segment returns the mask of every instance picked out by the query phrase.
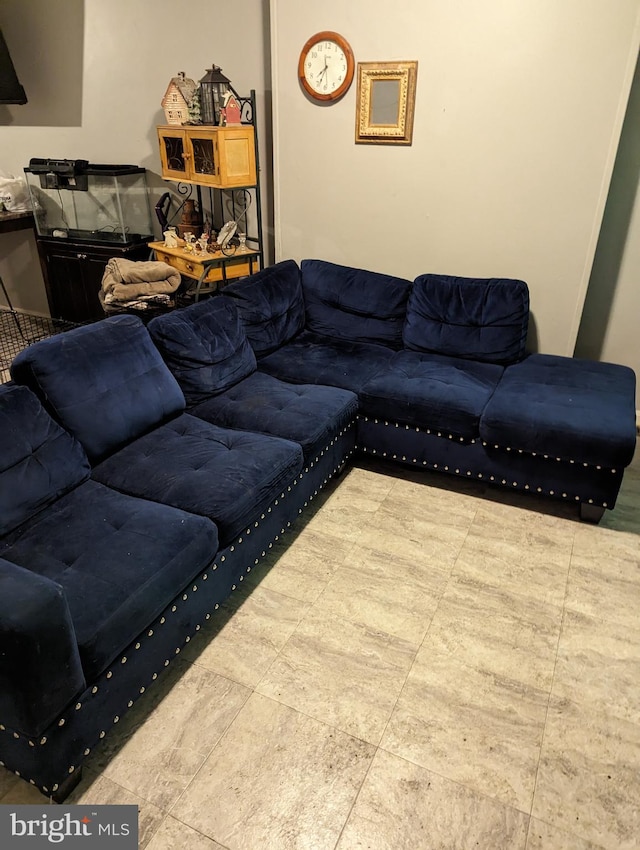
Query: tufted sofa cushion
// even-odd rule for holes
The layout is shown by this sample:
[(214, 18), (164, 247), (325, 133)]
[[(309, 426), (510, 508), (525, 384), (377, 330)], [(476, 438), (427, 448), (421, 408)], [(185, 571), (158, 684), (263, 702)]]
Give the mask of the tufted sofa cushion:
[(91, 461), (95, 462), (184, 409), (185, 399), (174, 377), (168, 369), (140, 319), (122, 314), (36, 342), (18, 355), (12, 363), (11, 373), (14, 380), (33, 389), (56, 419), (79, 440)]
[(528, 325), (529, 307), (528, 287), (524, 281), (498, 278), (484, 279), (459, 277), (446, 275), (428, 274), (416, 278), (409, 300), (403, 332), (404, 347), (412, 350), (436, 353), (478, 361), (505, 364), (514, 362), (524, 357)]
[(188, 414), (184, 414), (128, 445), (92, 470), (95, 479), (122, 492), (170, 505), (212, 519), (218, 528), (221, 546), (227, 545), (246, 527), (247, 523), (265, 508), (302, 469), (302, 451), (299, 445), (286, 440), (260, 434), (221, 428)]
[(306, 329), (312, 333), (348, 342), (373, 343), (397, 349), (402, 348), (402, 331), (411, 282), (400, 278), (313, 259), (308, 259), (301, 262), (302, 285), (306, 310)]
[(411, 351), (401, 351), (396, 354), (388, 367), (368, 382), (360, 392), (361, 413), (391, 421), (405, 423), (465, 439), (478, 437), (480, 416), (493, 393), (503, 372), (503, 366)]
[(223, 392), (256, 370), (255, 355), (242, 329), (236, 305), (232, 299), (211, 298), (154, 319), (148, 325), (149, 333), (181, 387), (188, 405), (197, 404), (213, 395)]
[(390, 361), (394, 354), (393, 350), (385, 346), (334, 339), (304, 331), (290, 342), (258, 361), (259, 369), (284, 381), (299, 384), (323, 384), (350, 390), (357, 393), (364, 384)]
[(230, 285), (225, 288), (223, 298), (232, 298), (236, 303), (245, 333), (257, 357), (271, 353), (290, 340), (303, 329), (305, 320), (304, 302), (300, 278), (300, 270), (294, 260), (287, 260), (266, 268), (242, 281)]
[(57, 584), (64, 593), (77, 639), (82, 666), (87, 681), (93, 680), (164, 608), (200, 570), (206, 568), (215, 554), (218, 541), (216, 527), (209, 520), (151, 502), (122, 495), (94, 481), (88, 481), (59, 500), (26, 526), (7, 536), (0, 546), (1, 557)]
[(630, 464), (636, 445), (635, 418), (635, 375), (632, 369), (621, 365), (552, 355), (532, 354), (519, 363), (507, 367), (494, 395), (487, 405), (480, 423), (480, 435), (487, 443), (584, 463), (619, 468)]
[(353, 393), (330, 386), (314, 385), (292, 385), (266, 374), (256, 372), (223, 393), (215, 396), (191, 409), (190, 413), (220, 426), (270, 434), (291, 440), (301, 445), (305, 459), (312, 459), (327, 446), (328, 442), (355, 418), (358, 407), (357, 397)]
[(80, 444), (51, 419), (34, 394), (24, 386), (0, 385), (0, 534), (5, 534), (24, 522), (40, 510), (89, 477), (90, 470), (88, 461)]

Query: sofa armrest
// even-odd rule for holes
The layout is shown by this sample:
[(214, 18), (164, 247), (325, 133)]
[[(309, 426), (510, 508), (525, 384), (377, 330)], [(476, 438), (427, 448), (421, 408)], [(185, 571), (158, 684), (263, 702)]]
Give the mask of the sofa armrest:
[(38, 736), (59, 714), (75, 695), (86, 687), (73, 626), (63, 588), (54, 581), (0, 558), (0, 714), (0, 724), (32, 737)]

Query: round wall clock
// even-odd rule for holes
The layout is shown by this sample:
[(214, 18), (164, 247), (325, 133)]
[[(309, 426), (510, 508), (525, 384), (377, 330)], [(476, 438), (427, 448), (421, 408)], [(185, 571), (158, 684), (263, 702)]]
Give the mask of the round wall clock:
[(324, 31), (311, 36), (302, 49), (298, 65), (298, 75), (303, 88), (316, 101), (336, 101), (344, 95), (352, 83), (355, 66), (353, 52), (347, 41), (336, 32)]

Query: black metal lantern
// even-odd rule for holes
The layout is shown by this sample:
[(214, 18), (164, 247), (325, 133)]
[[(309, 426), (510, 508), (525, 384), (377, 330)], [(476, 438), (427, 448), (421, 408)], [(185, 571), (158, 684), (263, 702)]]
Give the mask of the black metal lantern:
[(224, 103), (225, 94), (230, 90), (230, 81), (221, 71), (220, 67), (214, 65), (206, 73), (204, 77), (200, 80), (200, 89), (201, 115), (203, 124), (209, 124), (218, 125), (220, 121), (220, 110)]

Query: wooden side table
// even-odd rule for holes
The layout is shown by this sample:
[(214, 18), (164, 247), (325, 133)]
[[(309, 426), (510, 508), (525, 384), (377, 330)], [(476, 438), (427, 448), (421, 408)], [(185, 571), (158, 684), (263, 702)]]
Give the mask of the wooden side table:
[(188, 252), (181, 248), (165, 247), (164, 242), (150, 242), (148, 246), (156, 260), (167, 263), (186, 277), (196, 281), (195, 292), (195, 302), (202, 295), (218, 291), (232, 280), (250, 275), (259, 270), (260, 262), (260, 251), (249, 249), (228, 255), (220, 251), (202, 253)]

